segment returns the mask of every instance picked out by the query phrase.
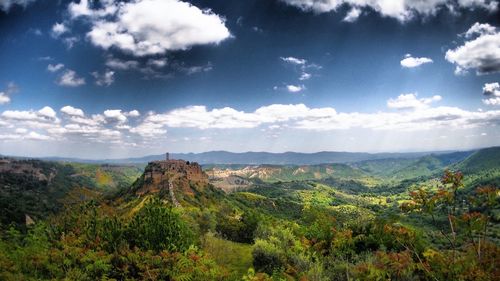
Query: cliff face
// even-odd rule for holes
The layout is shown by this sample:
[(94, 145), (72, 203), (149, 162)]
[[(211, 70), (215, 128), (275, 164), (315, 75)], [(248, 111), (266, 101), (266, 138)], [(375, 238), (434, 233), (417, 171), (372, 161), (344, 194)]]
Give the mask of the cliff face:
[(167, 191), (171, 187), (173, 187), (173, 191), (182, 193), (184, 195), (194, 195), (194, 187), (197, 191), (208, 185), (208, 176), (203, 172), (201, 167), (198, 163), (181, 160), (166, 160), (164, 161), (156, 161), (148, 163), (147, 167), (145, 168), (143, 185), (141, 186), (135, 191), (136, 195), (142, 195), (148, 193), (157, 193), (163, 190)]

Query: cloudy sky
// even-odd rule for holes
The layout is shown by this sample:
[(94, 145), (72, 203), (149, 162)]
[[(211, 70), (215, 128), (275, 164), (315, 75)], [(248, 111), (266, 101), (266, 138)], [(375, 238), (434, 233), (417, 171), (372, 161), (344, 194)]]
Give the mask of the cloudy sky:
[(32, 156), (63, 156), (93, 158), (116, 158), (170, 152), (197, 152), (214, 150), (243, 151), (361, 151), (372, 152), (454, 150), (500, 145), (500, 7), (497, 0), (250, 0), (243, 1), (173, 0), (71, 0), (0, 0), (0, 154)]

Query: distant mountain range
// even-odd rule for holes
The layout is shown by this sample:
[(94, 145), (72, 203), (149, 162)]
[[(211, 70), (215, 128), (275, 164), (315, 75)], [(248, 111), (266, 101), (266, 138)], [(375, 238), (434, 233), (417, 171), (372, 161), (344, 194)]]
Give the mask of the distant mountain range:
[[(170, 159), (182, 159), (197, 162), (203, 165), (212, 164), (235, 164), (258, 165), (266, 164), (277, 165), (311, 165), (327, 163), (351, 163), (370, 160), (393, 159), (413, 159), (428, 155), (437, 155), (448, 154), (456, 151), (421, 152), (403, 153), (371, 153), (349, 152), (323, 152), (309, 153), (287, 152), (281, 153), (259, 152), (250, 152), (238, 153), (223, 151), (212, 151), (200, 153), (170, 153)], [(71, 158), (50, 157), (40, 158), (44, 160), (89, 163), (131, 164), (143, 164), (152, 161), (165, 159), (165, 154), (160, 155), (151, 155), (142, 157), (134, 158), (94, 160)], [(471, 150), (466, 153), (471, 153), (477, 150)]]

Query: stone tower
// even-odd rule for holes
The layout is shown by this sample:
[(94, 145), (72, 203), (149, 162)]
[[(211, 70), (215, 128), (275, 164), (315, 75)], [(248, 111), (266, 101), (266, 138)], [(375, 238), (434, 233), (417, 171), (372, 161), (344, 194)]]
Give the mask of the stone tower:
[(167, 151), (166, 156), (166, 161), (169, 161), (169, 154)]

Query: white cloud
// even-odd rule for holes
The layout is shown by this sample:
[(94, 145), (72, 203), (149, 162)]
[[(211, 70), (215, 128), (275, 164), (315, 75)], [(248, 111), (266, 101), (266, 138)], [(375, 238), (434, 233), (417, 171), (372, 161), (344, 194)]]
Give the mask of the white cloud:
[(130, 132), (145, 137), (152, 137), (160, 135), (163, 135), (167, 133), (167, 129), (164, 129), (165, 125), (160, 123), (146, 121), (135, 127), (130, 129)]
[(35, 112), (31, 111), (23, 111), (11, 110), (7, 110), (2, 113), (2, 117), (7, 118), (5, 119), (20, 120), (35, 120), (39, 118), (39, 117)]
[(433, 60), (429, 58), (423, 57), (413, 57), (409, 54), (407, 54), (404, 59), (400, 61), (401, 66), (407, 68), (414, 68), (419, 66), (423, 64), (432, 63), (433, 63)]
[(500, 105), (500, 97), (491, 97), (487, 99), (483, 99), (483, 102), (487, 105)]
[(61, 108), (60, 111), (70, 116), (84, 117), (84, 113), (82, 109), (72, 107), (68, 105)]
[(60, 63), (54, 65), (53, 64), (49, 64), (47, 67), (47, 70), (50, 72), (56, 72), (60, 70), (64, 67), (64, 64)]
[(294, 57), (281, 57), (279, 58), (285, 62), (297, 65), (305, 65), (307, 62), (307, 60)]
[(139, 62), (134, 60), (121, 60), (116, 58), (110, 57), (108, 57), (105, 63), (107, 67), (117, 70), (125, 70), (134, 69), (138, 67), (139, 66)]
[(497, 10), (499, 4), (497, 0), (457, 0), (459, 7), (474, 9), (475, 7), (482, 8), (491, 12), (493, 12)]
[(488, 105), (500, 105), (500, 85), (497, 81), (493, 83), (486, 83), (483, 88), (483, 93), (486, 97), (487, 98), (483, 99), (483, 103), (487, 104)]
[(9, 96), (4, 92), (0, 92), (0, 105), (6, 104), (10, 102), (11, 100)]
[[(320, 132), (324, 131), (355, 130), (387, 131), (389, 133), (413, 131), (427, 131), (431, 134), (438, 133), (441, 137), (444, 133), (439, 130), (450, 130), (458, 132), (462, 130), (476, 130), (470, 133), (477, 135), (488, 130), (488, 127), (494, 128), (500, 125), (500, 110), (483, 110), (471, 111), (449, 106), (432, 106), (434, 101), (440, 100), (439, 96), (418, 99), (415, 94), (407, 94), (388, 100), (388, 107), (407, 110), (391, 110), (368, 113), (350, 112), (339, 112), (333, 107), (311, 108), (303, 104), (273, 104), (260, 107), (252, 111), (243, 111), (228, 107), (210, 109), (204, 106), (190, 106), (163, 113), (150, 112), (143, 117), (136, 110), (124, 111), (119, 109), (107, 110), (102, 114), (96, 114), (89, 117), (85, 116), (83, 110), (70, 106), (61, 107), (64, 118), (58, 119), (55, 112), (48, 106), (38, 110), (23, 111), (7, 110), (0, 114), (0, 123), (2, 127), (1, 141), (28, 140), (55, 141), (67, 144), (100, 143), (107, 145), (119, 143), (128, 146), (149, 146), (163, 140), (170, 128), (212, 130), (249, 129), (261, 127), (262, 130), (278, 132), (285, 134), (303, 130)], [(484, 92), (493, 97), (500, 88), (495, 83), (487, 83)], [(192, 140), (197, 140), (199, 136), (193, 135)], [(129, 121), (127, 117), (137, 117)]]
[(418, 99), (416, 93), (410, 93), (408, 94), (400, 94), (397, 98), (393, 99), (392, 98), (387, 101), (388, 108), (397, 109), (408, 109), (427, 108), (432, 102), (439, 101), (442, 99), (440, 95), (436, 95), (430, 98), (424, 98)]
[[(469, 69), (475, 69), (477, 74), (483, 74), (492, 73), (500, 71), (500, 32), (495, 28), (487, 24), (479, 25), (476, 22), (465, 34), (469, 41), (465, 41), (463, 45), (447, 51), (445, 57), (448, 61), (456, 65), (455, 74), (464, 74)], [(470, 38), (474, 35), (478, 36), (475, 38)]]
[(52, 107), (46, 106), (44, 107), (37, 112), (41, 115), (41, 116), (53, 119), (57, 118), (56, 117), (56, 112), (51, 108)]
[(33, 131), (23, 137), (26, 139), (31, 140), (48, 140), (52, 139), (48, 136), (37, 133)]
[(63, 23), (55, 23), (52, 27), (52, 33), (51, 33), (54, 38), (57, 38), (61, 36), (61, 35), (66, 33), (70, 31), (69, 30), (67, 26)]
[(124, 114), (127, 116), (134, 117), (138, 117), (140, 116), (140, 112), (137, 110), (134, 110), (130, 111)]
[(79, 38), (75, 36), (69, 36), (71, 37), (67, 37), (62, 39), (64, 43), (67, 47), (69, 49), (71, 49), (74, 45), (75, 43), (79, 41)]
[[(322, 67), (318, 65), (313, 63), (309, 63), (306, 59), (290, 56), (288, 57), (280, 57), (281, 60), (286, 63), (293, 66), (294, 71), (299, 74), (298, 80), (301, 81), (309, 80), (312, 76), (311, 71), (315, 71), (321, 69)], [(307, 88), (303, 85), (298, 85), (288, 84), (290, 85), (285, 85), (285, 89), (290, 92), (299, 92)], [(272, 89), (277, 90), (280, 88), (276, 86)]]
[(304, 85), (286, 85), (286, 88), (288, 92), (295, 93), (300, 92), (306, 89)]
[(189, 3), (176, 0), (138, 0), (130, 2), (125, 2), (118, 4), (111, 1), (105, 1), (102, 9), (91, 9), (87, 0), (78, 4), (71, 4), (68, 8), (73, 19), (82, 16), (90, 17), (92, 26), (87, 35), (93, 44), (104, 49), (108, 49), (114, 47), (128, 53), (138, 56), (161, 54), (171, 50), (185, 50), (195, 45), (216, 44), (232, 36), (225, 25), (225, 19), (209, 10), (202, 10)]
[(127, 118), (123, 112), (122, 114), (122, 111), (118, 109), (115, 109), (111, 110), (105, 110), (104, 113), (104, 117), (109, 120), (121, 123), (127, 121)]
[(35, 0), (0, 0), (0, 10), (4, 11), (5, 12), (9, 12), (12, 7), (16, 5), (22, 6), (24, 8), (26, 7), (33, 2), (37, 1)]
[(488, 34), (495, 34), (496, 32), (496, 27), (492, 26), (488, 23), (484, 24), (479, 24), (481, 23), (477, 22), (469, 28), (465, 33), (465, 37), (467, 38), (471, 38), (475, 36), (480, 36)]
[(104, 17), (110, 15), (114, 14), (117, 10), (118, 6), (114, 5), (113, 0), (107, 0), (99, 1), (102, 3), (103, 7), (99, 9), (92, 9), (89, 5), (95, 2), (88, 3), (90, 2), (87, 0), (82, 0), (78, 3), (73, 2), (68, 5), (68, 10), (71, 17), (73, 19), (83, 16), (94, 18)]
[(489, 11), (493, 11), (497, 9), (498, 3), (496, 0), (441, 0), (415, 1), (399, 0), (308, 0), (280, 0), (288, 4), (299, 8), (304, 11), (312, 11), (316, 13), (336, 12), (341, 7), (345, 5), (352, 8), (344, 19), (346, 21), (354, 21), (362, 10), (372, 10), (380, 14), (381, 16), (394, 18), (402, 22), (408, 21), (417, 16), (421, 16), (425, 17), (435, 15), (441, 9), (449, 9), (452, 13), (459, 9), (470, 9), (481, 8)]
[(343, 20), (343, 21), (348, 22), (353, 22), (357, 20), (361, 14), (362, 12), (362, 10), (356, 7), (354, 7), (350, 9), (350, 10), (346, 15)]
[(77, 76), (76, 72), (72, 70), (68, 69), (67, 70), (63, 72), (57, 81), (57, 84), (61, 86), (76, 87), (80, 86), (85, 84), (85, 79)]
[(312, 76), (310, 73), (303, 72), (299, 78), (300, 81), (301, 79), (301, 81), (310, 79)]
[(147, 63), (148, 65), (153, 66), (158, 68), (162, 68), (162, 67), (166, 66), (167, 62), (167, 59), (163, 58), (164, 59), (149, 59)]
[(55, 111), (49, 106), (46, 106), (41, 109), (37, 111), (29, 110), (30, 111), (7, 110), (2, 113), (1, 117), (5, 120), (26, 121), (45, 122), (51, 122), (58, 121)]
[(247, 112), (239, 111), (229, 107), (209, 110), (204, 106), (193, 106), (177, 109), (164, 114), (151, 114), (138, 126), (132, 129), (131, 132), (146, 135), (164, 134), (167, 127), (176, 128), (219, 129), (254, 128), (264, 124), (273, 125), (287, 124), (288, 128), (306, 130), (325, 131), (357, 128), (379, 130), (427, 130), (441, 128), (452, 128), (461, 129), (495, 125), (500, 124), (500, 110), (494, 111), (468, 111), (454, 107), (429, 107), (431, 102), (440, 100), (440, 97), (436, 96), (428, 99), (410, 99), (413, 103), (408, 103), (403, 107), (402, 103), (396, 108), (409, 108), (414, 109), (407, 111), (364, 113), (351, 112), (347, 113), (338, 112), (333, 108), (329, 107), (319, 108), (309, 108), (303, 104), (275, 104), (258, 108), (253, 112)]
[(95, 79), (96, 80), (95, 83), (100, 86), (110, 86), (113, 82), (114, 84), (114, 76), (115, 72), (111, 70), (107, 70), (103, 73), (100, 73), (96, 71), (91, 73), (92, 75)]

